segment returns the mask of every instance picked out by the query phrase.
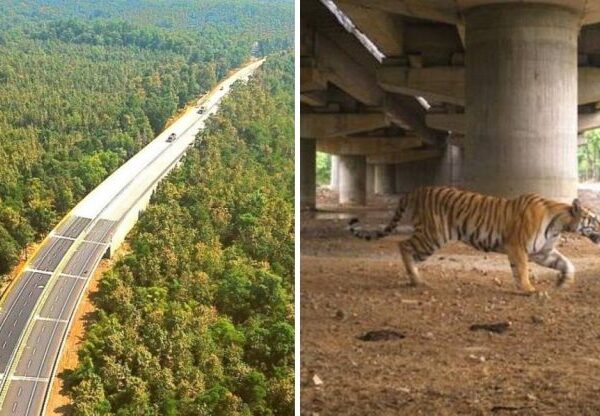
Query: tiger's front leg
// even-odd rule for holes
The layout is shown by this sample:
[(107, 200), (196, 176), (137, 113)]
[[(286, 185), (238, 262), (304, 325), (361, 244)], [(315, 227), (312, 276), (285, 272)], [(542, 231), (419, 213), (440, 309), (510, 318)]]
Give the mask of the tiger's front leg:
[(556, 249), (553, 249), (547, 252), (537, 253), (531, 256), (531, 260), (540, 265), (546, 267), (551, 268), (560, 272), (557, 284), (558, 287), (566, 287), (572, 284), (575, 279), (575, 268), (571, 261)]
[(508, 256), (513, 276), (517, 283), (518, 288), (528, 295), (536, 292), (536, 290), (529, 280), (529, 269), (527, 252), (523, 249), (515, 247), (507, 247), (506, 251)]

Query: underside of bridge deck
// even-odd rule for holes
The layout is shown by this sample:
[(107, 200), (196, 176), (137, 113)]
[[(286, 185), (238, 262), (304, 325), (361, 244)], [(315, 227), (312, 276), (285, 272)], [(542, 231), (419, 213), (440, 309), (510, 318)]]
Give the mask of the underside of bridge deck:
[[(316, 143), (315, 149), (336, 156), (332, 168), (332, 189), (339, 190), (339, 203), (365, 204), (369, 190), (376, 194), (405, 192), (422, 185), (458, 185), (496, 195), (511, 196), (525, 192), (538, 192), (548, 197), (565, 200), (575, 196), (577, 185), (577, 134), (600, 125), (600, 3), (581, 0), (534, 0), (527, 2), (506, 0), (301, 0), (301, 136)], [(305, 191), (302, 206), (314, 207), (314, 200)]]

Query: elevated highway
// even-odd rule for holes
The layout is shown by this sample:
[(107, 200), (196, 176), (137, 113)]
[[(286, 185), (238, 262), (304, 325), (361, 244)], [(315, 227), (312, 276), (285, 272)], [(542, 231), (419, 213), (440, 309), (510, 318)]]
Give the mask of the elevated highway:
[[(262, 63), (261, 59), (236, 71), (150, 143), (113, 173), (78, 204), (47, 237), (2, 302), (0, 313), (0, 415), (37, 415), (44, 414), (56, 368), (76, 310), (90, 279), (103, 256), (113, 254), (136, 222), (140, 211), (144, 209), (157, 185), (177, 164), (205, 124), (208, 117), (217, 111), (220, 101), (229, 91), (232, 84), (239, 80), (245, 81)], [(166, 141), (173, 132), (177, 135), (175, 141)], [(205, 109), (201, 114), (200, 107)]]

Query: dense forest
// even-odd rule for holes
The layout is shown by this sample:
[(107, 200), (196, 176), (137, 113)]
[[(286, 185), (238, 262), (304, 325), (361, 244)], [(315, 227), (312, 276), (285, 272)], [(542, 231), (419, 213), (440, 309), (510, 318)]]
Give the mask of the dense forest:
[(190, 1), (126, 0), (95, 1), (39, 0), (0, 2), (0, 161), (0, 275), (10, 270), (22, 254), (24, 247), (45, 235), (62, 216), (112, 171), (154, 137), (177, 110), (209, 88), (230, 69), (249, 59), (252, 52), (261, 55), (288, 48), (293, 44), (293, 1), (229, 0)]
[(578, 145), (578, 161), (579, 177), (580, 181), (591, 181), (596, 182), (600, 181), (600, 129), (596, 129), (594, 130), (586, 131), (583, 138), (584, 140)]
[(162, 183), (128, 239), (131, 250), (102, 278), (97, 298), (98, 318), (88, 331), (80, 356), (79, 367), (66, 376), (76, 415), (188, 415), (192, 416), (292, 415), (294, 399), (293, 364), (294, 357), (293, 294), (294, 258), (293, 222), (294, 178), (294, 81), (293, 54), (287, 53), (270, 58), (249, 84), (236, 84), (216, 115), (212, 117), (181, 166)]

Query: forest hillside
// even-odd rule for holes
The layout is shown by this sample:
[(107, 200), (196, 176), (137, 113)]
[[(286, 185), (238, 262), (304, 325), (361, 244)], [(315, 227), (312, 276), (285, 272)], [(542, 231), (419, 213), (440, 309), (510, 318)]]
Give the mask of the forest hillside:
[(89, 330), (80, 353), (80, 366), (66, 376), (76, 415), (204, 415), (224, 416), (247, 415), (292, 415), (294, 399), (294, 332), (293, 287), (294, 265), (294, 62), (292, 52), (270, 57), (249, 84), (236, 84), (219, 111), (198, 136), (198, 144), (186, 156), (183, 164), (162, 183), (128, 240), (131, 250), (102, 278), (97, 298), (98, 318)]
[(0, 2), (0, 150), (0, 276), (11, 270), (31, 242), (38, 241), (84, 196), (107, 176), (160, 132), (169, 118), (180, 108), (206, 91), (230, 70), (255, 55), (264, 55), (293, 46), (293, 0), (209, 0), (201, 2), (186, 0), (169, 1), (147, 0), (72, 1), (64, 0), (8, 0)]

